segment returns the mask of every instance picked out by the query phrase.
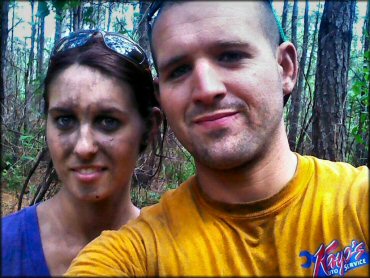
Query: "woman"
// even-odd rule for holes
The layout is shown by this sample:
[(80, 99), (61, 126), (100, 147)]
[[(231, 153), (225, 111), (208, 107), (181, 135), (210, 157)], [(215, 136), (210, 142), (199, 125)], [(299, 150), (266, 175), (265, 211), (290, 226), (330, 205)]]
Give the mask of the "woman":
[(52, 161), (62, 186), (59, 192), (51, 199), (2, 219), (2, 275), (31, 276), (53, 276), (63, 274), (82, 247), (100, 234), (103, 230), (116, 229), (140, 214), (139, 209), (132, 204), (130, 197), (130, 182), (139, 153), (142, 152), (158, 127), (160, 116), (159, 106), (155, 98), (151, 74), (145, 53), (137, 44), (119, 34), (99, 31), (80, 31), (62, 39), (53, 51), (44, 86), (45, 113), (47, 117), (46, 130), (47, 143)]

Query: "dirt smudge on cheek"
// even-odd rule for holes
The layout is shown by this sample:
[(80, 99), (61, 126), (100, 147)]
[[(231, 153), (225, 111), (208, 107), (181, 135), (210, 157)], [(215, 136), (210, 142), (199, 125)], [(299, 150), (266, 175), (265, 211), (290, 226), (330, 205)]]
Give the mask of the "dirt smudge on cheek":
[(60, 145), (60, 148), (65, 152), (72, 152), (74, 148), (76, 140), (76, 135), (74, 134), (69, 134), (59, 133), (58, 136), (59, 141)]

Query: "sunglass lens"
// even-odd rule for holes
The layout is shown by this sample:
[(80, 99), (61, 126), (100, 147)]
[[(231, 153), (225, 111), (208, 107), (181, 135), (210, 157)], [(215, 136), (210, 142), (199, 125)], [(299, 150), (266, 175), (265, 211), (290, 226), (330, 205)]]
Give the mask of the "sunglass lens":
[(105, 42), (108, 47), (113, 50), (122, 55), (131, 59), (135, 62), (141, 64), (144, 59), (145, 58), (141, 50), (129, 41), (122, 37), (116, 35), (106, 34), (104, 37)]
[(80, 32), (82, 33), (77, 33), (72, 35), (72, 36), (65, 40), (60, 43), (55, 50), (55, 53), (62, 52), (60, 51), (65, 51), (69, 49), (71, 49), (85, 45), (88, 40), (89, 40), (93, 33), (89, 32), (90, 33), (86, 33)]

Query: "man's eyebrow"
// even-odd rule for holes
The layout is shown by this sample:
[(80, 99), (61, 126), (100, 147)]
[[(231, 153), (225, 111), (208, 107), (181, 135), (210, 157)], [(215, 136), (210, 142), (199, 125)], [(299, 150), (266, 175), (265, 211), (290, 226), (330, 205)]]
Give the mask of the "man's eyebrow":
[(179, 56), (175, 56), (169, 59), (164, 61), (164, 62), (158, 64), (158, 69), (159, 71), (163, 71), (177, 64), (181, 61), (185, 59), (187, 55), (177, 55)]
[[(206, 49), (211, 50), (209, 51), (220, 49), (226, 48), (224, 49), (236, 47), (241, 48), (249, 48), (252, 46), (247, 42), (239, 40), (218, 40), (214, 42)], [(163, 71), (167, 69), (172, 67), (172, 66), (177, 64), (181, 61), (185, 59), (186, 59), (187, 55), (185, 54), (181, 55), (175, 56), (163, 62), (158, 64), (158, 67), (159, 71)]]
[(249, 48), (252, 46), (247, 42), (239, 40), (231, 40), (233, 41), (227, 40), (218, 40), (209, 47), (209, 49), (218, 48), (227, 48), (236, 47)]

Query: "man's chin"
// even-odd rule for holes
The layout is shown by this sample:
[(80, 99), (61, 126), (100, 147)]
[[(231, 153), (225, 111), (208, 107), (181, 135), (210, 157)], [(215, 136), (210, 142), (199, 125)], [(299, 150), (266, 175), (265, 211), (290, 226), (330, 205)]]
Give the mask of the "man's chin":
[(198, 158), (197, 160), (197, 164), (201, 164), (198, 166), (206, 167), (213, 170), (227, 171), (232, 170), (239, 170), (244, 169), (246, 165), (250, 164), (250, 158), (249, 160), (247, 156), (240, 157), (240, 151), (239, 153), (227, 154), (224, 153), (221, 155), (206, 153), (193, 155), (193, 156)]

